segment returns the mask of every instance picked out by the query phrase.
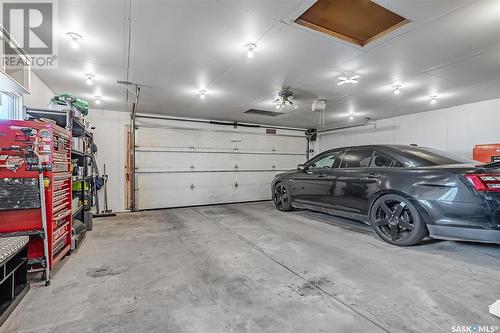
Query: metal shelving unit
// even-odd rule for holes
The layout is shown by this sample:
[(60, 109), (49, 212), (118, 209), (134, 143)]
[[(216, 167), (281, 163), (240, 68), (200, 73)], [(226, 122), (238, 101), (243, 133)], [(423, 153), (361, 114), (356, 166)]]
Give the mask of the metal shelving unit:
[[(74, 116), (74, 111), (70, 109), (62, 111), (60, 110), (34, 109), (25, 109), (27, 115), (32, 118), (45, 118), (55, 121), (58, 125), (71, 131), (73, 138), (83, 138), (85, 142), (85, 151), (76, 150), (74, 146), (71, 152), (71, 160), (77, 159), (77, 167), (83, 167), (83, 175), (76, 177), (72, 177), (72, 189), (74, 184), (79, 184), (79, 189), (73, 191), (73, 198), (79, 197), (79, 206), (72, 209), (72, 215), (73, 219), (79, 220), (87, 226), (91, 223), (92, 214), (85, 213), (89, 211), (95, 206), (96, 197), (96, 193), (94, 184), (96, 175), (92, 174), (93, 170), (92, 165), (93, 154), (89, 150), (93, 143), (93, 134), (87, 130), (82, 122)], [(86, 228), (81, 233), (79, 240), (83, 239)], [(78, 246), (75, 242), (72, 249)]]

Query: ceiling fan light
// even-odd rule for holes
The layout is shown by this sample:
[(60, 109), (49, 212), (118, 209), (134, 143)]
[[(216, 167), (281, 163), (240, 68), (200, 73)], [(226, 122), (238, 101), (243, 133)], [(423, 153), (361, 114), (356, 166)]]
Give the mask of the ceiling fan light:
[(361, 75), (355, 75), (351, 76), (347, 75), (346, 76), (342, 76), (338, 78), (339, 82), (336, 84), (340, 85), (349, 84), (354, 84), (358, 83), (360, 76)]

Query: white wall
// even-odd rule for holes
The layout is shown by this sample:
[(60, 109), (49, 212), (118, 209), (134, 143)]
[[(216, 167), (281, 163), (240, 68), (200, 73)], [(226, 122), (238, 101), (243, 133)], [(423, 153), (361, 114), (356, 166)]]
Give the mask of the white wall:
[(488, 100), (449, 108), (379, 120), (375, 126), (360, 127), (326, 133), (319, 136), (319, 150), (322, 151), (338, 147), (366, 144), (416, 144), (448, 151), (471, 159), (473, 147), (477, 144), (500, 143), (500, 99)]
[[(103, 168), (106, 163), (106, 172), (109, 176), (108, 185), (108, 208), (116, 212), (125, 211), (126, 207), (125, 196), (125, 176), (126, 154), (126, 126), (129, 122), (129, 113), (116, 111), (91, 109), (90, 108), (88, 118), (94, 128), (94, 141), (98, 148), (98, 150), (96, 158), (100, 174), (103, 174)], [(99, 201), (101, 210), (104, 209), (104, 190), (99, 190)]]
[[(126, 207), (125, 198), (125, 166), (126, 132), (126, 126), (129, 120), (129, 114), (126, 112), (90, 109), (88, 117), (92, 125), (96, 127), (92, 132), (94, 133), (94, 140), (98, 147), (97, 162), (100, 173), (103, 174), (103, 167), (106, 163), (106, 171), (109, 176), (108, 187), (108, 208), (116, 212), (125, 211)], [(34, 108), (47, 108), (50, 100), (55, 94), (32, 72), (30, 90), (31, 94), (27, 94), (23, 95), (23, 105)], [(104, 192), (102, 189), (99, 193), (100, 208), (104, 210)]]
[(50, 99), (54, 96), (54, 93), (47, 87), (43, 81), (41, 81), (37, 75), (31, 72), (30, 93), (23, 95), (23, 105), (33, 108), (48, 108), (49, 103)]

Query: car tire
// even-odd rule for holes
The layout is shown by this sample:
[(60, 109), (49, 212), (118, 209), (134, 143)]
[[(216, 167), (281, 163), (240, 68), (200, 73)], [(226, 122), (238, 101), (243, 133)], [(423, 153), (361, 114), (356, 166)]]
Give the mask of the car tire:
[(273, 201), (276, 208), (281, 211), (292, 211), (293, 209), (291, 201), (291, 193), (289, 185), (283, 182), (276, 183), (273, 189)]
[(414, 204), (406, 198), (397, 194), (388, 194), (382, 196), (375, 201), (370, 209), (369, 220), (377, 235), (383, 240), (391, 244), (399, 246), (412, 246), (421, 242), (428, 234), (427, 228), (420, 214)]

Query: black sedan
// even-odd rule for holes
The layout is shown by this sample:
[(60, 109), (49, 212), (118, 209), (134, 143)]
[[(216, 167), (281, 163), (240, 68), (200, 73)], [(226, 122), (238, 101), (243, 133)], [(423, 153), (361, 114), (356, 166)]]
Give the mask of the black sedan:
[(403, 246), (415, 245), (428, 236), (439, 239), (475, 241), (500, 244), (500, 162), (480, 165), (476, 162), (453, 156), (447, 153), (424, 147), (392, 145), (371, 145), (335, 149), (324, 152), (304, 164), (298, 166), (298, 170), (276, 176), (272, 184), (272, 193), (275, 206), (282, 211), (289, 211), (296, 208), (318, 211), (361, 221), (372, 225), (378, 236), (388, 243)]

